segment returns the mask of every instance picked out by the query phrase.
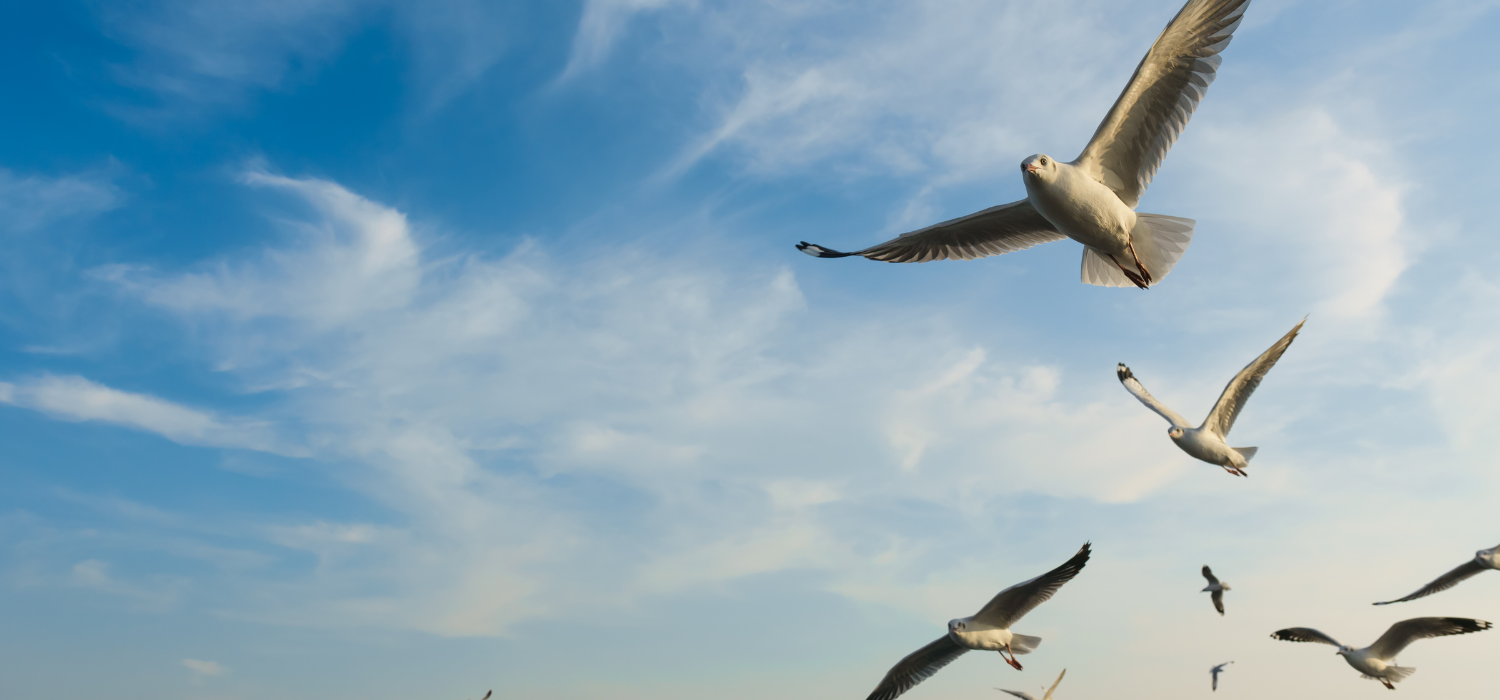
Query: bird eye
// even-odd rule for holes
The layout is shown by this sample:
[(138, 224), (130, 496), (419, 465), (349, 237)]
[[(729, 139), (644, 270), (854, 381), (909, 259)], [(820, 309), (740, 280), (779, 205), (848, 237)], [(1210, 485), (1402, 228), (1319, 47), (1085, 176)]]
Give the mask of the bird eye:
[(1044, 166), (1048, 164), (1048, 160), (1046, 157), (1042, 157), (1040, 160), (1040, 164)]

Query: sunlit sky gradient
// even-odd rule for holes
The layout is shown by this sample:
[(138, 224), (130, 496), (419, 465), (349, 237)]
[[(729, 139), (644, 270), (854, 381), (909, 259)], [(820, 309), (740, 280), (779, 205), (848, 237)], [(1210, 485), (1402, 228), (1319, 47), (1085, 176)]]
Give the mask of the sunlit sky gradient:
[[(152, 0), (5, 4), (0, 23), (0, 511), (0, 696), (10, 698), (375, 699), (445, 698), (658, 700), (864, 698), (890, 666), (1006, 586), (1046, 571), (1091, 539), (1097, 554), (1081, 575), (1016, 628), (1046, 640), (1017, 673), (993, 655), (969, 655), (908, 694), (912, 699), (996, 698), (995, 686), (1033, 690), (1069, 669), (1057, 697), (1207, 698), (1210, 665), (1235, 659), (1214, 698), (1326, 698), (1387, 693), (1322, 647), (1269, 640), (1278, 627), (1311, 626), (1363, 646), (1396, 620), (1428, 614), (1500, 619), (1500, 573), (1421, 601), (1376, 609), (1500, 541), (1494, 437), (1500, 418), (1500, 246), (1497, 225), (1500, 1), (1255, 0), (1206, 99), (1142, 201), (1141, 210), (1198, 219), (1194, 244), (1165, 283), (1147, 292), (1080, 285), (1077, 245), (1067, 241), (983, 261), (902, 266), (802, 256), (799, 239), (845, 249), (1025, 195), (1015, 166), (1037, 151), (1073, 158), (1179, 0), (677, 1)], [(1309, 313), (1307, 327), (1246, 407), (1230, 442), (1261, 447), (1246, 480), (1190, 460), (1113, 376), (1123, 360), (1162, 401), (1198, 421), (1231, 375)], [(1402, 698), (1491, 696), (1500, 632), (1414, 644)], [(1232, 586), (1224, 619), (1213, 612), (1197, 570), (1207, 562)]]

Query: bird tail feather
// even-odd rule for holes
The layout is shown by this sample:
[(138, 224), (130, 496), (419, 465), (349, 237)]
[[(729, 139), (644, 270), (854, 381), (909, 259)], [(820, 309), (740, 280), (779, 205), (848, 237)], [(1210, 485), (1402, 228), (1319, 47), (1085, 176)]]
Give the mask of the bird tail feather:
[[(1131, 236), (1136, 253), (1151, 273), (1153, 286), (1168, 275), (1188, 248), (1194, 231), (1195, 221), (1191, 219), (1139, 212)], [(1081, 267), (1081, 280), (1086, 284), (1109, 287), (1130, 287), (1135, 286), (1109, 257), (1085, 246)], [(1121, 263), (1134, 272), (1139, 273), (1132, 259), (1120, 259)]]
[(1242, 447), (1238, 448), (1230, 448), (1232, 449), (1243, 457), (1247, 462), (1253, 459), (1258, 451), (1258, 447)]
[(1043, 640), (1039, 637), (1017, 634), (1013, 634), (1010, 644), (1012, 653), (1015, 654), (1027, 654), (1036, 649)]
[[(1413, 667), (1406, 667), (1390, 666), (1386, 668), (1386, 679), (1392, 683), (1398, 683), (1404, 680), (1413, 674), (1417, 670)], [(1368, 676), (1363, 677), (1380, 681), (1379, 678)]]
[[(1191, 219), (1138, 212), (1136, 224), (1131, 234), (1136, 253), (1151, 272), (1153, 286), (1166, 277), (1175, 266), (1189, 246), (1194, 232), (1195, 221)], [(1128, 265), (1134, 265), (1132, 260)]]
[(1105, 287), (1131, 287), (1135, 286), (1108, 257), (1084, 245), (1081, 267), (1081, 281), (1086, 284)]

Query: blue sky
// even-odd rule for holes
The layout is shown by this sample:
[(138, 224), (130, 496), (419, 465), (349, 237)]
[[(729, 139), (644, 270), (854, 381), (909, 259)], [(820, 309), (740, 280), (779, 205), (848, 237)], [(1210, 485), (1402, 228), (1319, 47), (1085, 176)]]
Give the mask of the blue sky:
[[(502, 5), (466, 0), (327, 0), (6, 4), (0, 24), (0, 129), (0, 580), (0, 694), (6, 697), (239, 698), (535, 698), (864, 697), (890, 665), (1007, 586), (1057, 565), (1090, 539), (1097, 554), (1083, 574), (1017, 629), (1046, 639), (1021, 672), (972, 654), (913, 691), (910, 698), (966, 698), (1043, 684), (1067, 666), (1061, 699), (1141, 688), (1168, 699), (1206, 695), (1209, 665), (1236, 659), (1216, 697), (1323, 697), (1383, 691), (1322, 649), (1270, 641), (1277, 628), (1310, 625), (1362, 646), (1395, 621), (1424, 614), (1500, 618), (1488, 575), (1424, 601), (1375, 609), (1495, 543), (1492, 428), (1500, 419), (1500, 250), (1493, 241), (1498, 2), (1255, 0), (1211, 90), (1139, 208), (1198, 220), (1195, 242), (1169, 279), (1149, 292), (1081, 286), (1072, 241), (975, 262), (902, 265), (808, 259), (791, 246), (801, 239), (845, 249), (1025, 195), (1015, 165), (1036, 151), (1073, 158), (1178, 3), (1174, 0), (954, 0), (913, 2), (620, 0)], [(1261, 447), (1247, 480), (1190, 460), (1113, 377), (1123, 360), (1160, 399), (1196, 420), (1232, 374), (1308, 313), (1308, 325), (1235, 424), (1232, 443)], [(1400, 659), (1422, 670), (1401, 687), (1424, 697), (1478, 695), (1500, 634), (1418, 643)], [(1207, 562), (1231, 585), (1226, 618), (1213, 614), (1197, 572)]]

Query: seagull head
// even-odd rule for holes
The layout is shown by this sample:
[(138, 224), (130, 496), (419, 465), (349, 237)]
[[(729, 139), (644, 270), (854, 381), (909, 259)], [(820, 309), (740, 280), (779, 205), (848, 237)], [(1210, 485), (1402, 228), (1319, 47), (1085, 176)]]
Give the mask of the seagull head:
[(1345, 656), (1355, 651), (1352, 647), (1345, 645), (1341, 645), (1336, 652), (1336, 655)]
[(1057, 164), (1055, 160), (1045, 154), (1038, 154), (1025, 159), (1021, 165), (1022, 170), (1024, 175), (1038, 178), (1050, 181), (1057, 171)]
[(1185, 433), (1184, 429), (1180, 427), (1174, 426), (1168, 429), (1169, 437), (1175, 440), (1183, 437)]
[(1500, 545), (1494, 548), (1476, 551), (1475, 558), (1478, 562), (1489, 565), (1500, 564), (1500, 557), (1497, 557), (1497, 552), (1500, 552)]
[(949, 631), (954, 633), (964, 630), (966, 627), (966, 623), (964, 619), (952, 619), (948, 624)]

